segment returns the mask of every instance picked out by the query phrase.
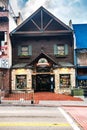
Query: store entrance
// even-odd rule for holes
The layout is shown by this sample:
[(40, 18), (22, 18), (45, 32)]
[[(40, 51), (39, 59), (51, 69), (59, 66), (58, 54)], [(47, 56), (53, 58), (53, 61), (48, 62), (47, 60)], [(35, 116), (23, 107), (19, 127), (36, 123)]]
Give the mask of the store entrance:
[(53, 75), (47, 74), (37, 74), (34, 78), (36, 82), (34, 85), (34, 88), (33, 88), (35, 92), (53, 92), (54, 90), (54, 79)]
[(48, 74), (43, 74), (41, 75), (42, 74), (36, 76), (36, 91), (50, 91), (50, 75)]

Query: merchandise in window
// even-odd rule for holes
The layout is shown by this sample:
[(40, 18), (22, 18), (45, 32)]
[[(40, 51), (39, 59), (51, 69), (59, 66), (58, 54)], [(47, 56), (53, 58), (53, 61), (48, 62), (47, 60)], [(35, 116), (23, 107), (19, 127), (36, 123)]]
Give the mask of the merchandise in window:
[(78, 80), (78, 86), (83, 87), (81, 88), (86, 87), (87, 87), (87, 80)]
[(70, 78), (70, 74), (60, 74), (60, 88), (69, 88), (71, 84)]
[(16, 89), (25, 89), (27, 85), (27, 84), (26, 81), (27, 83), (26, 76), (26, 75), (16, 75)]

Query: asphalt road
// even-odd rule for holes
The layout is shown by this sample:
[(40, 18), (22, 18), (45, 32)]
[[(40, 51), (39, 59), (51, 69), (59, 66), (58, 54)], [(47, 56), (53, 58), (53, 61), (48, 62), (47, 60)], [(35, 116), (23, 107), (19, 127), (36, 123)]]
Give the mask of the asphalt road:
[(0, 109), (0, 130), (80, 130), (80, 127), (78, 127), (78, 124), (68, 115), (67, 114), (61, 107), (34, 107), (36, 106), (32, 107), (33, 106), (25, 107), (12, 107), (14, 106), (9, 107), (5, 106), (6, 107), (1, 106)]

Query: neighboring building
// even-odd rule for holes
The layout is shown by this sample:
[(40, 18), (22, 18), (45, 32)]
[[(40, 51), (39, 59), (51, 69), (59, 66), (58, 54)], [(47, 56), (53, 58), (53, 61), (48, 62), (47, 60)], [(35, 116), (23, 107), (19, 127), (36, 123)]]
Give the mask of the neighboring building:
[(75, 60), (76, 68), (76, 75), (77, 73), (76, 78), (77, 83), (76, 81), (77, 87), (86, 88), (87, 88), (87, 24), (73, 24), (73, 26), (76, 42), (75, 57), (76, 62)]
[[(14, 20), (12, 13), (13, 13), (12, 10), (11, 5), (10, 7), (10, 11), (9, 8), (9, 0), (0, 0), (0, 89), (3, 90), (7, 91), (11, 90), (10, 85), (11, 87), (10, 82), (10, 68), (12, 64), (11, 55), (11, 46), (10, 41), (9, 32), (13, 30), (10, 30), (15, 28), (16, 26), (17, 28), (17, 24)], [(14, 22), (14, 26), (12, 26), (13, 24)]]
[(28, 18), (14, 30), (10, 33), (11, 40), (12, 46), (12, 58), (11, 79), (11, 87), (12, 91), (15, 90), (23, 90), (27, 89), (31, 90), (34, 89), (34, 91), (53, 91), (57, 93), (62, 93), (66, 92), (70, 93), (71, 89), (71, 88), (75, 87), (75, 74), (74, 59), (73, 54), (74, 56), (74, 45), (73, 32), (71, 28), (70, 28), (53, 15), (44, 8), (40, 7), (39, 9)]
[[(5, 89), (7, 90), (8, 89), (9, 91), (9, 82), (10, 84), (9, 78), (10, 74), (9, 67), (10, 67), (9, 62), (9, 12), (7, 7), (8, 3), (5, 1), (3, 1), (7, 3), (4, 5), (0, 0), (0, 89), (3, 89), (1, 90)], [(5, 87), (6, 85), (6, 88)]]

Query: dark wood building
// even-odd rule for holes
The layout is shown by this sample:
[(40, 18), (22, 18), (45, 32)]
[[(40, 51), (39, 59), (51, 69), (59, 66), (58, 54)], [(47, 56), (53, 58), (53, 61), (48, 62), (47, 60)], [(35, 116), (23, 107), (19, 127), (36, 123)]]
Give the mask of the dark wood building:
[(74, 58), (73, 54), (74, 52), (73, 32), (71, 28), (70, 28), (57, 18), (44, 8), (40, 7), (38, 10), (29, 17), (20, 25), (14, 30), (10, 34), (12, 46), (12, 59), (11, 82), (12, 90), (16, 90), (29, 89), (31, 90), (34, 89), (34, 91), (45, 91), (64, 92), (70, 92), (71, 88), (71, 87), (75, 86), (75, 79)]

